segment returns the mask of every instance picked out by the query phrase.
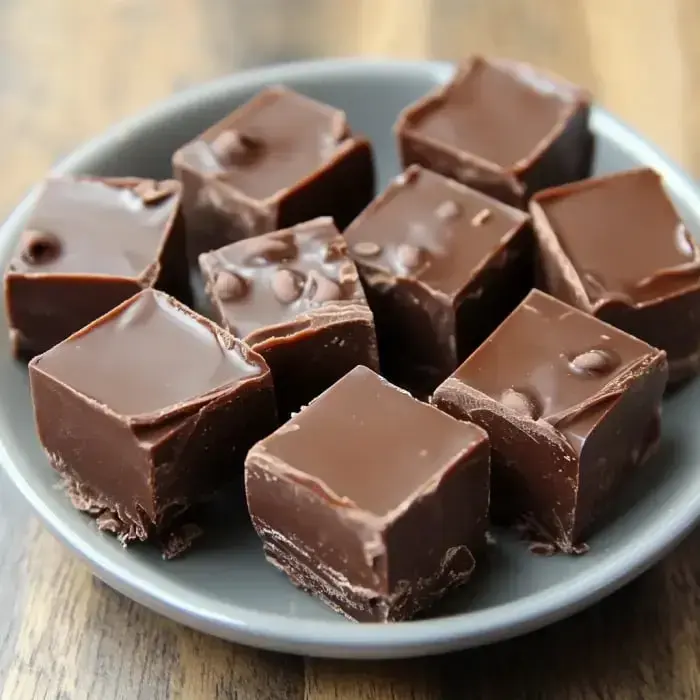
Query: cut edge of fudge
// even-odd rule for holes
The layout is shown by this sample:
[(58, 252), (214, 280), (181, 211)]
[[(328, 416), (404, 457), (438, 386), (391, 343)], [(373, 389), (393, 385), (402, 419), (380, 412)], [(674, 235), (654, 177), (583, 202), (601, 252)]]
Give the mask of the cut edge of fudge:
[[(161, 447), (169, 437), (188, 424), (191, 430), (246, 384), (257, 384), (262, 391), (269, 390), (270, 431), (277, 424), (270, 371), (262, 357), (215, 323), (193, 311), (173, 297), (156, 290), (146, 290), (135, 295), (67, 338), (52, 349), (33, 358), (28, 364), (34, 401), (34, 385), (39, 375), (51, 391), (62, 392), (69, 400), (98, 412), (100, 419), (129, 431), (133, 441), (144, 449)], [(151, 293), (162, 298), (179, 312), (202, 324), (230, 349), (237, 348), (241, 353), (242, 360), (255, 364), (260, 370), (259, 374), (238, 378), (213, 390), (173, 404), (160, 410), (132, 414), (121, 413), (41, 368), (42, 357), (64, 344), (71, 342), (120, 314), (145, 293)], [(92, 516), (99, 531), (112, 533), (123, 546), (140, 541), (153, 541), (160, 549), (166, 560), (182, 555), (203, 533), (191, 509), (215, 495), (228, 484), (221, 482), (211, 491), (192, 494), (172, 501), (161, 508), (156, 507), (155, 519), (135, 500), (126, 504), (116, 496), (101, 493), (58, 454), (47, 448), (38, 419), (38, 403), (34, 404), (40, 441), (49, 462), (60, 478), (56, 486), (65, 492), (75, 509)], [(179, 441), (178, 454), (190, 443), (188, 438)], [(155, 486), (150, 476), (150, 498), (156, 498)]]
[[(366, 567), (376, 574), (377, 567), (384, 571), (385, 583), (390, 584), (388, 569), (390, 554), (386, 537), (391, 535), (391, 526), (400, 523), (403, 516), (438, 494), (448, 478), (461, 468), (474, 473), (478, 467), (484, 469), (485, 495), (482, 514), (477, 517), (468, 542), (446, 548), (437, 569), (413, 582), (398, 580), (391, 590), (383, 591), (379, 581), (372, 588), (350, 581), (342, 571), (315, 555), (297, 535), (283, 532), (262, 520), (251, 507), (251, 518), (257, 533), (262, 541), (266, 559), (289, 578), (294, 585), (324, 602), (332, 609), (353, 621), (387, 622), (408, 619), (428, 609), (451, 590), (464, 584), (473, 574), (475, 567), (475, 555), (486, 549), (489, 490), (490, 449), (487, 432), (473, 424), (468, 424), (473, 435), (469, 443), (442, 464), (434, 474), (384, 514), (380, 515), (337, 493), (324, 480), (294, 466), (266, 450), (263, 440), (251, 449), (246, 460), (246, 493), (250, 508), (251, 483), (255, 480), (283, 483), (300, 497), (311, 504), (326, 515), (350, 523), (349, 536), (361, 542)], [(353, 372), (371, 372), (388, 388), (417, 403), (422, 409), (431, 408), (365, 367), (358, 367)], [(301, 427), (289, 421), (277, 429), (276, 433), (293, 432)], [(334, 388), (330, 387), (300, 411), (306, 411)], [(458, 423), (465, 422), (449, 416)], [(363, 533), (371, 539), (362, 538)]]
[[(415, 102), (402, 110), (393, 128), (397, 136), (403, 131), (409, 133), (414, 138), (451, 153), (456, 158), (474, 162), (481, 168), (498, 176), (509, 175), (518, 189), (524, 191), (524, 185), (515, 179), (518, 173), (530, 166), (544, 151), (552, 143), (563, 134), (570, 119), (582, 108), (589, 108), (592, 100), (590, 92), (551, 71), (522, 62), (502, 58), (488, 59), (480, 54), (476, 54), (458, 63), (454, 73), (446, 83), (437, 87)], [(454, 84), (468, 77), (474, 67), (484, 63), (490, 64), (539, 92), (554, 92), (561, 96), (562, 112), (557, 122), (548, 135), (537, 144), (526, 158), (521, 159), (509, 166), (501, 166), (472, 152), (463, 151), (452, 145), (418, 133), (412, 126), (415, 121), (445, 99), (454, 88)], [(569, 99), (563, 99), (568, 93)]]
[[(666, 353), (635, 338), (640, 343), (647, 346), (648, 352), (626, 368), (590, 398), (570, 409), (546, 417), (530, 414), (532, 407), (527, 397), (512, 389), (512, 405), (508, 405), (484, 393), (458, 377), (461, 366), (436, 389), (430, 400), (431, 404), (460, 419), (481, 424), (477, 414), (484, 411), (496, 416), (506, 425), (513, 425), (523, 436), (535, 435), (549, 445), (549, 449), (558, 453), (570, 467), (573, 459), (577, 467), (568, 477), (577, 481), (571, 521), (568, 525), (558, 520), (558, 532), (540, 522), (535, 514), (522, 512), (509, 524), (532, 542), (531, 548), (534, 553), (550, 554), (558, 551), (568, 554), (582, 554), (588, 552), (588, 546), (583, 540), (599, 516), (606, 517), (610, 494), (603, 494), (603, 500), (596, 503), (592, 516), (580, 521), (580, 457), (584, 454), (589, 437), (595, 434), (611, 412), (618, 408), (627, 391), (645, 382), (651, 385), (650, 394), (654, 394), (655, 386), (650, 383), (658, 379), (660, 390), (648, 422), (640, 428), (642, 440), (633, 451), (630, 462), (621, 465), (619, 472), (637, 468), (653, 455), (660, 441), (660, 424), (661, 398), (668, 374)], [(592, 413), (597, 416), (595, 424), (590, 428), (583, 451), (578, 458), (572, 455), (573, 447), (562, 431), (578, 419)], [(617, 334), (630, 335), (594, 317), (595, 322)], [(618, 472), (610, 486), (619, 487), (622, 475)], [(499, 442), (489, 433), (492, 445)], [(574, 313), (585, 314), (580, 310), (571, 308)], [(546, 295), (534, 289), (532, 293)], [(568, 306), (556, 299), (563, 306)]]

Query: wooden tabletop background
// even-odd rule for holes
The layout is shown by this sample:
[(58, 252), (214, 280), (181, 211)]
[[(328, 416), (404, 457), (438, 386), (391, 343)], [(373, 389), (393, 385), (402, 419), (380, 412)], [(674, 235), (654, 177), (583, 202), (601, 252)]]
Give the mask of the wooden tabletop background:
[[(700, 178), (700, 2), (687, 0), (0, 0), (0, 215), (6, 215), (28, 186), (43, 175), (55, 160), (108, 125), (188, 85), (254, 65), (307, 57), (362, 54), (408, 57), (457, 58), (473, 51), (503, 54), (545, 65), (592, 89), (600, 102), (636, 126)], [(694, 534), (662, 563), (622, 591), (577, 617), (523, 638), (487, 648), (431, 659), (381, 663), (339, 662), (297, 658), (252, 650), (203, 636), (153, 614), (107, 588), (40, 526), (3, 475), (0, 479), (0, 700), (145, 699), (371, 699), (460, 700), (467, 698), (516, 700), (521, 698), (681, 700), (700, 697), (700, 533)]]

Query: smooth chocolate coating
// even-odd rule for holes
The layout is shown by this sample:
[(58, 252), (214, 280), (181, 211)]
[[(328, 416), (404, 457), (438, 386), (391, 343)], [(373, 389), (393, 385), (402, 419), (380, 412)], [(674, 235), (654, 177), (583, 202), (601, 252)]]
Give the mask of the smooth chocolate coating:
[(99, 528), (115, 532), (124, 543), (156, 537), (163, 538), (190, 506), (211, 496), (241, 475), (244, 456), (251, 445), (272, 430), (277, 423), (270, 372), (262, 357), (225, 331), (160, 291), (144, 290), (31, 362), (29, 366), (32, 394), (39, 437), (52, 465), (60, 474), (77, 507), (97, 516)]
[(477, 55), (459, 67), (452, 81), (403, 111), (395, 126), (404, 166), (417, 163), (455, 179), (512, 205), (523, 206), (534, 192), (545, 187), (581, 179), (590, 173), (593, 146), (592, 137), (588, 127), (589, 95), (577, 87), (522, 63), (485, 59)]
[(242, 238), (291, 226), (321, 215), (332, 216), (339, 227), (345, 227), (372, 198), (374, 187), (373, 161), (370, 145), (366, 139), (352, 135), (343, 112), (282, 87), (270, 87), (175, 153), (173, 163), (176, 175), (184, 183), (184, 205), (192, 258)]
[[(411, 166), (390, 185), (356, 220), (345, 232), (351, 255), (357, 263), (376, 321), (383, 372), (393, 380), (417, 393), (430, 392), (475, 348), (480, 344), (531, 288), (533, 283), (532, 238), (527, 215), (420, 166)], [(477, 214), (481, 220), (474, 224)]]
[[(346, 243), (329, 217), (322, 217), (294, 227), (241, 241), (200, 256), (200, 265), (216, 319), (233, 334), (242, 338), (265, 357), (272, 371), (279, 402), (280, 416), (286, 417), (316, 396), (359, 363), (377, 369), (378, 363), (373, 320), (355, 266), (348, 256)], [(238, 280), (236, 296), (221, 292), (221, 286), (229, 287), (231, 275)]]
[(484, 545), (489, 493), (489, 446), (485, 433), (474, 425), (455, 420), (399, 390), (365, 367), (357, 367), (283, 426), (251, 450), (246, 461), (246, 489), (251, 517), (271, 562), (286, 572), (295, 584), (316, 595), (347, 617), (359, 620), (387, 621), (410, 618), (468, 578), (474, 567), (474, 557)]
[(648, 168), (606, 176), (545, 191), (536, 196), (531, 205), (541, 251), (543, 285), (555, 296), (665, 350), (668, 355), (672, 385), (700, 371), (700, 291), (700, 249), (687, 230), (664, 190), (660, 176)]
[(184, 229), (179, 215), (180, 185), (175, 181), (156, 182), (152, 180), (114, 178), (110, 179), (76, 178), (65, 177), (48, 179), (36, 202), (5, 275), (6, 304), (16, 355), (30, 357), (46, 350), (145, 287), (155, 287), (165, 290), (187, 302), (190, 296), (185, 250)]
[(668, 376), (665, 353), (535, 289), (500, 327), (436, 390), (432, 402), (455, 417), (472, 421), (488, 430), (493, 449), (492, 513), (497, 520), (522, 524), (536, 537), (552, 543), (564, 551), (574, 552), (608, 502), (614, 489), (651, 452), (658, 438), (660, 404)]

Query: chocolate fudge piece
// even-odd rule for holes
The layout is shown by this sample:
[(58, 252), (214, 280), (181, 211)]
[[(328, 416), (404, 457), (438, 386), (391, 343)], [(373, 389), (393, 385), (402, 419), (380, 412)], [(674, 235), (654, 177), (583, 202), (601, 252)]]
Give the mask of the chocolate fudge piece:
[(46, 180), (5, 274), (5, 299), (14, 354), (24, 359), (42, 353), (144, 288), (154, 287), (164, 290), (186, 303), (190, 300), (189, 276), (186, 258), (184, 229), (179, 211), (181, 185), (177, 182), (129, 178), (84, 178), (63, 177)]
[(521, 524), (532, 536), (565, 552), (577, 552), (616, 488), (655, 446), (659, 435), (659, 409), (668, 371), (665, 353), (535, 289), (485, 343), (436, 390), (432, 403), (459, 419), (472, 421), (487, 430), (492, 444), (492, 516), (498, 522)]
[(323, 391), (358, 364), (378, 368), (377, 348), (372, 314), (367, 304), (355, 265), (348, 257), (346, 243), (329, 217), (322, 217), (288, 229), (241, 241), (201, 256), (200, 263), (208, 295), (213, 305), (215, 318), (233, 334), (243, 339), (265, 358), (272, 372), (277, 395), (280, 417), (284, 419)]
[[(50, 461), (64, 481), (76, 507), (96, 516), (100, 529), (113, 531), (123, 543), (156, 537), (172, 550), (164, 538), (173, 524), (181, 519), (187, 508), (241, 478), (246, 450), (277, 426), (271, 376), (264, 360), (238, 339), (160, 291), (144, 290), (31, 362), (29, 368), (38, 435)], [(175, 550), (183, 548), (182, 532), (175, 532)]]
[(487, 60), (477, 55), (459, 67), (453, 79), (402, 112), (395, 127), (404, 166), (417, 163), (455, 179), (510, 204), (523, 207), (531, 195), (538, 190), (587, 177), (590, 172), (593, 153), (593, 138), (588, 125), (590, 96), (580, 88), (523, 63), (500, 60)]
[(384, 622), (410, 618), (468, 579), (485, 538), (489, 493), (489, 443), (486, 435), (479, 427), (451, 418), (393, 386), (367, 368), (358, 366), (283, 426), (251, 449), (246, 462), (245, 479), (249, 510), (269, 561), (289, 576), (292, 582), (353, 620)]
[(371, 147), (366, 139), (352, 134), (343, 112), (282, 87), (270, 87), (257, 94), (254, 98), (175, 153), (173, 159), (174, 172), (184, 185), (183, 203), (191, 257), (194, 262), (199, 254), (216, 249), (239, 239), (288, 227), (322, 215), (332, 216), (339, 227), (344, 228), (370, 201), (374, 193), (374, 171)]
[(660, 176), (651, 170), (641, 169), (588, 180), (576, 184), (543, 191), (531, 202), (541, 253), (543, 285), (551, 294), (626, 331), (667, 352), (672, 386), (700, 372), (700, 249), (687, 230), (665, 192)]
[(383, 375), (418, 394), (429, 393), (466, 358), (522, 299), (533, 286), (533, 236), (527, 215), (447, 178), (418, 166), (410, 166), (356, 220), (345, 232), (351, 254), (357, 263), (375, 317)]

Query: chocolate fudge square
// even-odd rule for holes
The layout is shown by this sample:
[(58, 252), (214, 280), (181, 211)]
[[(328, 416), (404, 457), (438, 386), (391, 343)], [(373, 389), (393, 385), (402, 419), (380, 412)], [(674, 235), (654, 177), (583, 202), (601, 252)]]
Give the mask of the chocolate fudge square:
[(129, 178), (85, 178), (61, 177), (47, 180), (41, 190), (5, 275), (5, 299), (13, 351), (17, 357), (28, 359), (47, 350), (144, 288), (160, 288), (187, 303), (190, 299), (189, 276), (186, 259), (184, 226), (179, 212), (181, 186), (176, 182)]
[(267, 558), (297, 585), (348, 617), (360, 621), (385, 622), (410, 618), (468, 579), (484, 544), (489, 496), (489, 444), (485, 433), (474, 425), (454, 419), (398, 389), (367, 368), (358, 366), (283, 426), (251, 449), (245, 464), (246, 493), (254, 527), (261, 538)]
[(459, 66), (453, 79), (402, 112), (395, 127), (404, 166), (416, 163), (432, 169), (512, 205), (524, 206), (531, 195), (541, 189), (581, 179), (589, 175), (593, 153), (593, 138), (588, 126), (590, 96), (580, 88), (523, 63), (501, 60), (488, 60), (477, 55)]
[(553, 295), (666, 351), (668, 356), (671, 385), (676, 385), (700, 372), (700, 249), (688, 231), (665, 192), (661, 177), (651, 169), (640, 169), (588, 180), (542, 192), (531, 203), (539, 242), (543, 286)]
[(419, 395), (430, 394), (495, 328), (533, 287), (533, 239), (528, 215), (447, 178), (418, 166), (410, 166), (356, 220), (345, 232), (351, 254), (357, 263), (376, 322), (382, 371), (391, 380)]
[(339, 227), (344, 228), (370, 201), (374, 193), (374, 170), (371, 146), (365, 138), (353, 135), (343, 112), (277, 85), (266, 89), (174, 154), (173, 165), (177, 177), (184, 185), (184, 206), (191, 257), (194, 262), (199, 254), (216, 249), (239, 239), (288, 227), (319, 216), (332, 216)]
[(565, 552), (579, 552), (597, 517), (611, 501), (616, 489), (655, 447), (659, 434), (659, 409), (668, 374), (665, 353), (535, 289), (485, 343), (436, 390), (432, 403), (455, 417), (477, 423), (488, 432), (492, 446), (492, 515), (497, 522), (518, 524), (537, 540)]
[(347, 245), (329, 217), (322, 217), (288, 229), (241, 241), (201, 256), (200, 265), (216, 320), (233, 334), (241, 338), (264, 357), (272, 372), (278, 400), (280, 418), (284, 419), (314, 398), (358, 364), (378, 369), (378, 357), (373, 318), (360, 283), (356, 267), (347, 254)]
[(66, 485), (76, 507), (96, 516), (100, 529), (113, 531), (123, 543), (165, 537), (169, 529), (189, 508), (242, 477), (244, 458), (249, 448), (277, 426), (272, 381), (264, 360), (232, 335), (160, 291), (144, 290), (31, 362), (29, 368), (38, 435), (50, 461)]

